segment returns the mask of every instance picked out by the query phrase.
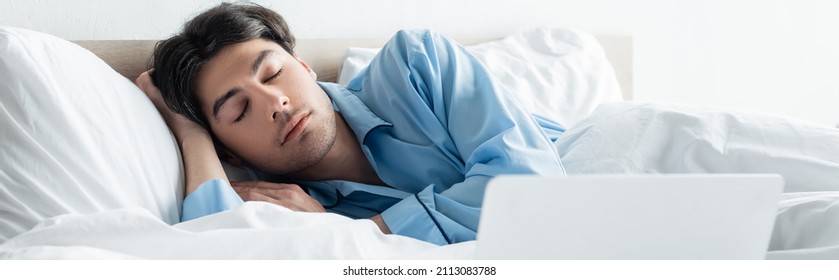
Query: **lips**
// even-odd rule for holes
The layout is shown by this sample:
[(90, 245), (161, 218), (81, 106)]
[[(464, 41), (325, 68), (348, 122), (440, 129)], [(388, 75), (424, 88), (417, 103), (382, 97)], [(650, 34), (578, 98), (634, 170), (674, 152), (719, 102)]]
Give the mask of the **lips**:
[(304, 112), (294, 116), (286, 125), (283, 131), (283, 142), (279, 145), (283, 145), (293, 140), (303, 132), (308, 124), (310, 113), (308, 112)]

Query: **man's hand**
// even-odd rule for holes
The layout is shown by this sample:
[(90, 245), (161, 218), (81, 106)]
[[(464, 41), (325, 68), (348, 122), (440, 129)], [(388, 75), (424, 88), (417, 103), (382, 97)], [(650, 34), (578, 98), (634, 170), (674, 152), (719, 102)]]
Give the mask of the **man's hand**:
[(299, 186), (295, 184), (283, 184), (258, 181), (235, 181), (230, 183), (234, 189), (244, 201), (263, 201), (283, 206), (294, 211), (307, 212), (325, 212), (324, 207), (316, 200), (310, 196)]
[(178, 139), (182, 141), (188, 135), (195, 132), (206, 134), (206, 130), (201, 126), (182, 115), (171, 111), (165, 103), (160, 91), (153, 82), (150, 76), (150, 72), (154, 70), (150, 70), (142, 73), (137, 79), (135, 83), (147, 96), (153, 103), (158, 111), (163, 117), (169, 127)]

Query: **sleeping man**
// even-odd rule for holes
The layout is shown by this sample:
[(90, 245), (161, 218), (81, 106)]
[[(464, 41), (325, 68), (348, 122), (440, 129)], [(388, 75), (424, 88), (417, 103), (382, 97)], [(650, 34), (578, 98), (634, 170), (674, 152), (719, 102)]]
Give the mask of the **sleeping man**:
[[(182, 32), (156, 45), (153, 69), (136, 79), (168, 124), (179, 142), (186, 173), (186, 195), (182, 220), (187, 220), (232, 208), (251, 200), (271, 202), (296, 211), (331, 212), (354, 218), (372, 220), (383, 232), (404, 235), (437, 244), (449, 244), (475, 239), (485, 186), (491, 177), (501, 174), (565, 174), (561, 154), (570, 173), (609, 172), (613, 173), (642, 172), (682, 173), (689, 172), (769, 172), (783, 175), (787, 191), (839, 191), (839, 130), (772, 118), (755, 118), (744, 115), (710, 115), (700, 111), (661, 110), (650, 114), (632, 114), (634, 109), (587, 119), (567, 133), (560, 123), (529, 113), (513, 95), (503, 89), (475, 57), (450, 40), (428, 31), (400, 31), (387, 43), (369, 65), (345, 87), (318, 81), (310, 66), (294, 53), (294, 39), (281, 15), (253, 4), (222, 4), (197, 16), (186, 24)], [(256, 169), (279, 180), (229, 183), (219, 158)], [(609, 124), (594, 130), (585, 126), (598, 122)]]
[[(565, 130), (560, 124), (528, 113), (514, 96), (503, 90), (476, 58), (448, 38), (426, 31), (400, 31), (387, 43), (370, 65), (345, 87), (331, 83), (318, 82), (312, 69), (294, 51), (295, 40), (281, 15), (257, 5), (222, 4), (197, 16), (186, 24), (182, 32), (156, 45), (153, 69), (137, 78), (137, 83), (158, 108), (180, 144), (186, 175), (186, 195), (183, 208), (183, 221), (229, 209), (249, 200), (269, 201), (297, 211), (332, 212), (359, 219), (369, 218), (385, 233), (404, 235), (437, 244), (448, 244), (475, 239), (484, 190), (489, 178), (501, 174), (565, 174), (553, 141)], [(281, 176), (287, 183), (255, 182), (228, 182), (218, 155), (268, 174)]]

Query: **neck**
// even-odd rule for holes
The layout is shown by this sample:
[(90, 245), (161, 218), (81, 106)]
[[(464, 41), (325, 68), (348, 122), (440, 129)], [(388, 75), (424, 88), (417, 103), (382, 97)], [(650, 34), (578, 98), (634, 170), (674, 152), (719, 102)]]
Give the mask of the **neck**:
[(354, 133), (339, 112), (335, 112), (336, 122), (336, 139), (331, 149), (321, 161), (310, 168), (289, 174), (293, 178), (308, 180), (344, 180), (376, 185), (385, 185), (377, 175), (361, 149), (361, 147)]

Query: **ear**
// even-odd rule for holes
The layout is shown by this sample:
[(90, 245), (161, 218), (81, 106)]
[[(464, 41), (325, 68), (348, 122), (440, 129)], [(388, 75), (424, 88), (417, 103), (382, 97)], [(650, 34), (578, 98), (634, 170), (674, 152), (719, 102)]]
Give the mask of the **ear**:
[(317, 75), (306, 62), (295, 53), (294, 52), (293, 57), (307, 70), (314, 80), (317, 80)]
[(226, 148), (220, 145), (216, 144), (216, 150), (220, 160), (231, 164), (237, 167), (242, 167), (242, 160), (233, 153)]

